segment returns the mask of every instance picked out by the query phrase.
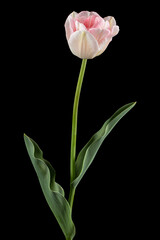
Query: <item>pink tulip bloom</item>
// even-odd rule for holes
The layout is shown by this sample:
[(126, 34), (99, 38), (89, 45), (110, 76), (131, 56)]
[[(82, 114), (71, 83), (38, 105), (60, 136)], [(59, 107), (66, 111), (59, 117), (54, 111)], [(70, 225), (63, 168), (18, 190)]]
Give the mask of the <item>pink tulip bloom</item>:
[(78, 57), (82, 59), (91, 59), (103, 53), (112, 39), (113, 36), (117, 35), (119, 31), (119, 27), (116, 24), (115, 18), (110, 16), (103, 18), (98, 14), (95, 12), (83, 11), (79, 13), (73, 12), (71, 13), (66, 20), (65, 24), (66, 36), (71, 52)]

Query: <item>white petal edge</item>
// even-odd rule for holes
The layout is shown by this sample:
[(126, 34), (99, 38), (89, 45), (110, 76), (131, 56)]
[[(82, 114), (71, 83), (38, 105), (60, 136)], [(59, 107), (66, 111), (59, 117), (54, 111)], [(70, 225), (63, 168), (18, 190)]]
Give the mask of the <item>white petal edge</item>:
[(84, 24), (81, 23), (77, 21), (75, 21), (75, 26), (77, 31), (80, 31), (78, 30), (83, 31), (87, 31), (87, 30)]
[(119, 30), (119, 26), (115, 25), (117, 26), (113, 26), (112, 31), (112, 36), (116, 36), (118, 34)]
[(92, 34), (91, 34), (87, 31), (75, 31), (70, 37), (70, 38), (68, 42), (71, 52), (78, 57), (82, 59), (90, 59), (94, 58), (99, 50), (98, 42), (96, 40)]
[(111, 28), (116, 25), (116, 21), (114, 17), (110, 16), (106, 17), (105, 16), (104, 20), (109, 22), (110, 24), (110, 26)]

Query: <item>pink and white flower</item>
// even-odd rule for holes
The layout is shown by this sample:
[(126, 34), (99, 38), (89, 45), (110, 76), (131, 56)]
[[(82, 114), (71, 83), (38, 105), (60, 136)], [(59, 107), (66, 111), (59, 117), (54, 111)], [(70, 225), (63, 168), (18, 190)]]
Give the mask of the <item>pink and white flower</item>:
[(79, 13), (73, 12), (67, 17), (65, 24), (66, 36), (71, 52), (78, 57), (84, 59), (91, 59), (103, 53), (114, 36), (118, 34), (119, 30), (119, 28), (116, 24), (115, 18), (110, 16), (103, 18), (97, 13), (95, 12), (83, 11)]

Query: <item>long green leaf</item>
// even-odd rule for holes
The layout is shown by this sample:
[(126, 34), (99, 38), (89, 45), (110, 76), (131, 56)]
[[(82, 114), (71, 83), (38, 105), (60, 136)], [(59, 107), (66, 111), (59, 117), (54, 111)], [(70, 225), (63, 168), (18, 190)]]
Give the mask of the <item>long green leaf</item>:
[(73, 239), (73, 238), (75, 234), (75, 227), (71, 217), (71, 210), (68, 202), (65, 198), (64, 195), (64, 191), (60, 185), (55, 182), (55, 171), (51, 164), (43, 158), (43, 153), (35, 141), (34, 141), (30, 138), (28, 136), (24, 135), (25, 144), (32, 163), (37, 174), (43, 193), (49, 206), (57, 220), (67, 240), (68, 239)]
[(107, 136), (113, 128), (124, 115), (133, 108), (136, 103), (137, 102), (133, 102), (128, 104), (127, 104), (122, 107), (112, 115), (112, 117), (107, 120), (99, 131), (93, 135), (91, 139), (89, 141), (80, 152), (77, 158), (76, 163), (76, 176), (72, 184), (73, 187), (76, 188), (83, 176), (93, 161), (96, 155), (96, 154), (100, 147), (103, 142)]

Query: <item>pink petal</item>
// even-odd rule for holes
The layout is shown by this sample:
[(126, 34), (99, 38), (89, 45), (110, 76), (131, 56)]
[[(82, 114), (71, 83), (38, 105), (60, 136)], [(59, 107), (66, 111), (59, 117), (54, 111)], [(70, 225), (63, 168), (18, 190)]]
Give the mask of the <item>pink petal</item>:
[(82, 18), (87, 18), (90, 14), (90, 12), (88, 11), (82, 11), (77, 15), (77, 19)]
[(105, 41), (107, 40), (105, 39), (108, 39), (110, 35), (110, 31), (107, 29), (102, 29), (92, 28), (94, 29), (90, 29), (89, 31), (96, 39), (100, 47)]
[(101, 28), (103, 27), (105, 22), (103, 18), (101, 18), (96, 12), (82, 11), (84, 12), (80, 12), (76, 17), (76, 20), (84, 25), (85, 25), (85, 26), (87, 29), (99, 27)]
[(100, 15), (96, 12), (92, 11), (91, 13), (90, 11), (90, 15), (99, 16), (100, 18)]
[(97, 17), (93, 16), (95, 17), (94, 21), (91, 26), (93, 28), (101, 28), (101, 30), (104, 26), (105, 22), (103, 18), (96, 16)]
[(76, 12), (72, 12), (67, 18), (65, 22), (65, 25), (66, 37), (68, 41), (70, 37), (73, 32), (76, 31), (75, 22), (75, 20), (74, 20), (77, 15), (77, 13)]
[(78, 14), (77, 18), (81, 17), (79, 18), (83, 17), (87, 18), (87, 17), (95, 15), (93, 16), (101, 16), (99, 14), (93, 11), (92, 12), (86, 11), (82, 11)]
[(71, 36), (68, 42), (70, 49), (74, 55), (75, 55), (80, 58), (85, 59), (92, 59), (96, 55), (99, 50), (99, 48), (98, 44), (96, 40), (93, 36), (93, 35), (86, 31), (75, 31)]

